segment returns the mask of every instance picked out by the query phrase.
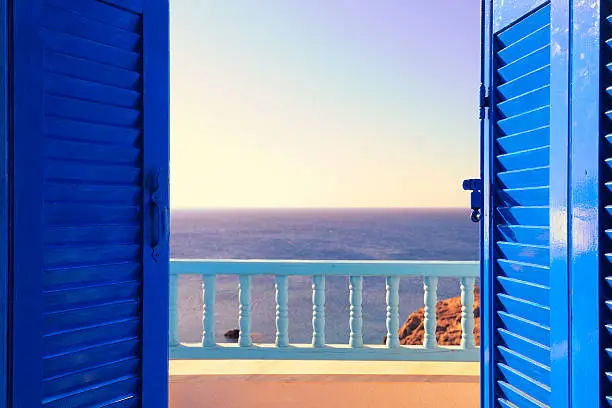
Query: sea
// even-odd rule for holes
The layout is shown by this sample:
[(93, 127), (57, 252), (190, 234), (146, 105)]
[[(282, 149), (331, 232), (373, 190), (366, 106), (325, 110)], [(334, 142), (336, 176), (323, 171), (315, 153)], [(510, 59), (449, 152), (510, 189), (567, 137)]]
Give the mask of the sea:
[[(313, 260), (478, 260), (478, 226), (470, 221), (469, 210), (461, 209), (238, 209), (173, 211), (171, 219), (171, 258), (212, 259), (282, 259)], [(310, 277), (289, 277), (289, 335), (291, 343), (310, 343), (312, 332), (312, 282)], [(326, 281), (326, 342), (331, 343), (347, 343), (349, 335), (349, 308), (348, 277), (328, 277)], [(183, 342), (200, 342), (202, 329), (202, 294), (201, 279), (196, 276), (181, 276), (179, 280), (179, 339)], [(252, 279), (252, 330), (255, 342), (274, 343), (275, 327), (274, 277), (262, 276)], [(364, 340), (365, 344), (382, 344), (385, 333), (385, 281), (383, 277), (365, 277), (364, 282), (363, 304)], [(215, 329), (218, 342), (230, 342), (223, 333), (238, 327), (238, 279), (234, 276), (218, 276), (215, 315)], [(423, 306), (423, 283), (421, 278), (402, 278), (400, 285), (400, 321), (404, 321), (410, 313)], [(442, 299), (459, 295), (458, 279), (440, 278), (437, 298)]]

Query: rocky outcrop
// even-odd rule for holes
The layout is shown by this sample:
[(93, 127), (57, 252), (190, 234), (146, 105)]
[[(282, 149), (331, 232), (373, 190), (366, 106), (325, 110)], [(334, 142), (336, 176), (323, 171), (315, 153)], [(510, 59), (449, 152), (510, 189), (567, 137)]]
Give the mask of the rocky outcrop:
[[(437, 322), (437, 328), (436, 335), (439, 345), (460, 345), (461, 339), (461, 302), (460, 297), (456, 297), (438, 301), (436, 306)], [(423, 343), (424, 331), (424, 309), (421, 308), (411, 314), (399, 330), (400, 342), (403, 345), (420, 345)], [(479, 289), (476, 287), (475, 294), (474, 310), (475, 322), (475, 328), (474, 332), (476, 344), (480, 345), (480, 321), (479, 308), (480, 302)], [(386, 335), (382, 343), (386, 343)]]

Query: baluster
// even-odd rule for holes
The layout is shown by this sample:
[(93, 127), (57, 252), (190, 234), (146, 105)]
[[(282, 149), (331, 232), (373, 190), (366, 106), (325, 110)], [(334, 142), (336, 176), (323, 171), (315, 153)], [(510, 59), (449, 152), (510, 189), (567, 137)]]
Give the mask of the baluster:
[(462, 328), (461, 345), (462, 348), (467, 349), (475, 348), (474, 327), (474, 297), (475, 277), (462, 277), (460, 285), (461, 293), (462, 313), (461, 324)]
[(287, 347), (289, 343), (288, 330), (288, 276), (284, 275), (285, 276), (276, 276), (276, 282), (275, 286), (276, 292), (276, 338), (275, 343), (277, 347)]
[(323, 347), (325, 343), (325, 277), (321, 275), (313, 276), (313, 282), (312, 286), (313, 292), (313, 319), (312, 317), (313, 330), (312, 345), (315, 347)]
[(169, 345), (172, 347), (179, 346), (178, 331), (178, 275), (174, 274), (170, 274), (169, 277)]
[(363, 346), (363, 340), (362, 329), (363, 325), (362, 314), (362, 304), (363, 276), (351, 276), (349, 279), (350, 305), (350, 317), (349, 321), (350, 329), (350, 336), (349, 343), (350, 347), (357, 348)]
[(240, 276), (239, 279), (239, 347), (249, 347), (252, 345), (251, 330), (251, 276)]
[(202, 343), (203, 347), (212, 347), (216, 345), (215, 332), (215, 294), (216, 275), (206, 275), (202, 277), (203, 301), (203, 330)]
[(396, 276), (388, 276), (386, 279), (386, 297), (387, 309), (386, 316), (387, 338), (387, 347), (392, 348), (397, 348), (400, 346), (399, 335), (399, 288), (400, 277)]
[(436, 335), (437, 325), (436, 309), (437, 299), (437, 295), (438, 277), (426, 276), (424, 279), (424, 301), (425, 305), (424, 312), (424, 327), (425, 331), (423, 345), (426, 348), (437, 348), (437, 343)]

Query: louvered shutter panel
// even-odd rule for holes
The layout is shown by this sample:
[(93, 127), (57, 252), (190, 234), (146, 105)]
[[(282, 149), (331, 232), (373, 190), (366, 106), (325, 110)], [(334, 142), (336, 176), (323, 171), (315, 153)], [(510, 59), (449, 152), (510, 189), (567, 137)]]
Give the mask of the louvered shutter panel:
[[(600, 130), (600, 149), (599, 153), (600, 171), (600, 203), (601, 207), (600, 222), (600, 256), (601, 260), (600, 267), (601, 271), (600, 276), (601, 293), (600, 312), (601, 320), (600, 369), (601, 391), (600, 402), (601, 406), (612, 406), (612, 98), (612, 4), (608, 1), (603, 1), (601, 5), (601, 60), (602, 68), (600, 89), (601, 93), (600, 105), (602, 114)], [(590, 367), (597, 367), (595, 363)]]
[[(165, 406), (167, 402), (167, 249), (168, 99), (168, 2), (163, 0), (21, 0), (13, 2), (12, 82), (14, 103), (13, 122), (13, 253), (14, 326), (12, 344), (12, 404), (16, 407), (108, 407)], [(159, 197), (154, 203), (151, 198), (154, 193)]]
[[(550, 79), (551, 6), (547, 3), (514, 18), (493, 34), (491, 41), (491, 121), (488, 181), (490, 201), (489, 231), (490, 255), (489, 272), (485, 271), (491, 293), (487, 327), (490, 331), (489, 339), (490, 355), (490, 398), (485, 397), (485, 406), (516, 407), (545, 407), (551, 405), (550, 271)], [(503, 1), (493, 7), (493, 20), (496, 12), (502, 14)]]

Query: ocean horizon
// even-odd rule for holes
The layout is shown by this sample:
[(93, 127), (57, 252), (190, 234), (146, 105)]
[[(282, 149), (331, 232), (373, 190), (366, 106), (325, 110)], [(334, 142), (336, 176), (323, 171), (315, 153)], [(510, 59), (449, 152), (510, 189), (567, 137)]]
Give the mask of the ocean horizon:
[[(207, 259), (386, 260), (478, 260), (478, 226), (470, 221), (468, 209), (448, 208), (331, 208), (320, 209), (269, 208), (265, 209), (227, 209), (173, 210), (171, 228), (171, 258)], [(312, 332), (311, 278), (307, 277), (289, 277), (289, 341), (296, 343), (309, 343)], [(326, 283), (326, 335), (328, 343), (346, 343), (348, 339), (348, 277), (329, 277)], [(275, 333), (274, 277), (262, 276), (252, 279), (252, 330), (257, 342), (273, 342)], [(201, 278), (194, 276), (179, 278), (179, 337), (182, 342), (198, 342), (201, 337)], [(385, 302), (384, 277), (365, 277), (363, 298), (364, 342), (368, 344), (381, 344), (385, 331)], [(227, 342), (222, 333), (238, 327), (238, 279), (233, 276), (218, 276), (215, 315), (217, 342)], [(420, 278), (403, 278), (400, 285), (400, 319), (402, 323), (411, 312), (423, 306), (423, 284)], [(438, 298), (443, 299), (459, 295), (458, 279), (444, 278), (439, 281)]]

